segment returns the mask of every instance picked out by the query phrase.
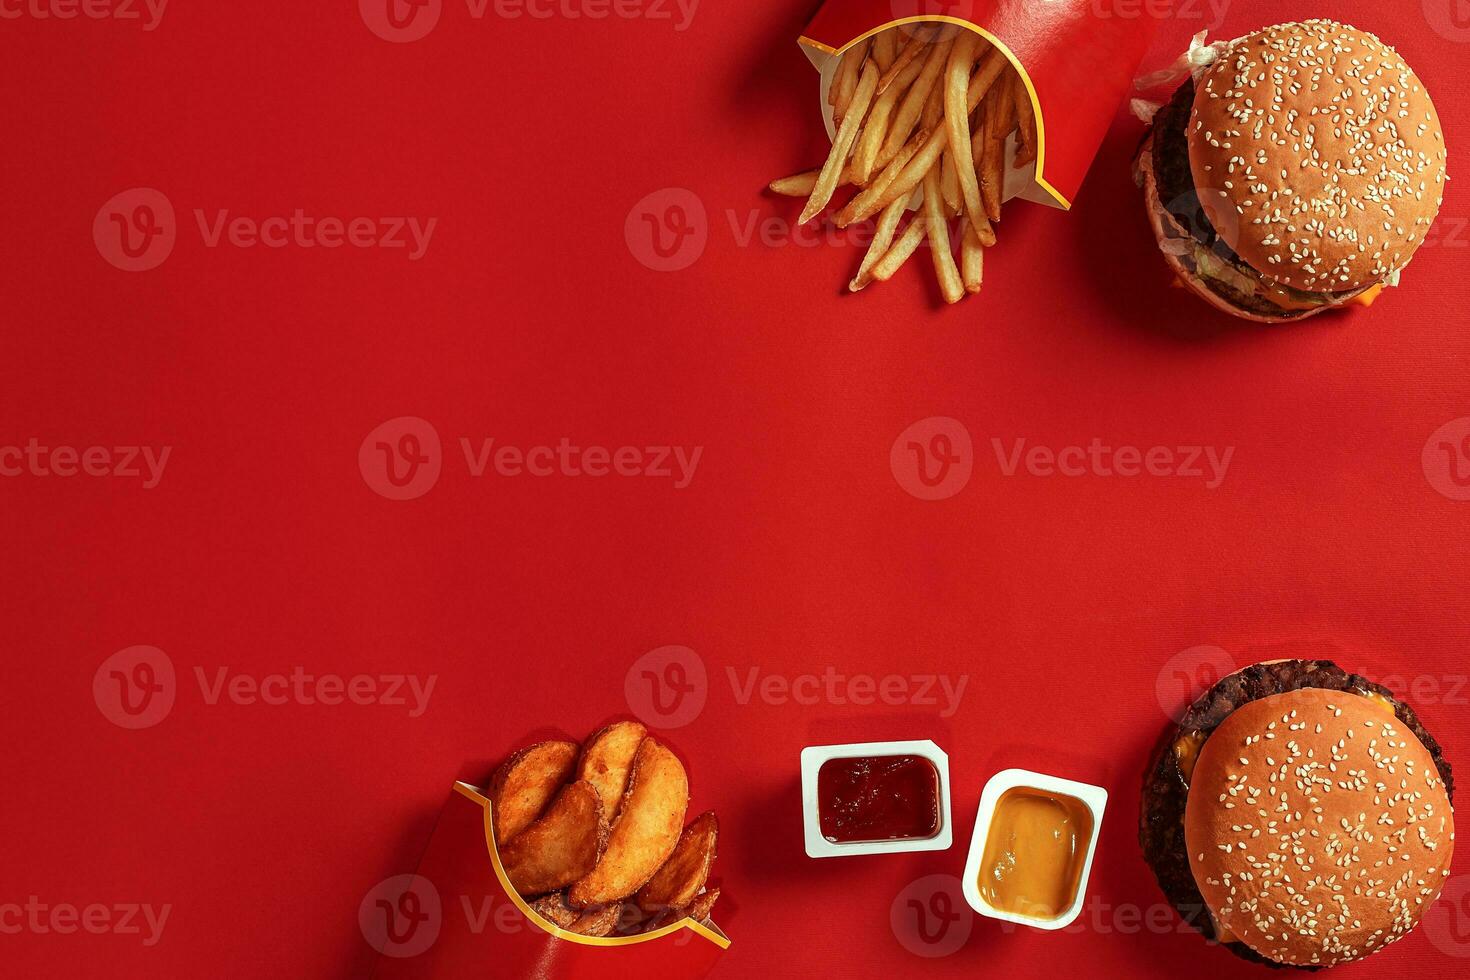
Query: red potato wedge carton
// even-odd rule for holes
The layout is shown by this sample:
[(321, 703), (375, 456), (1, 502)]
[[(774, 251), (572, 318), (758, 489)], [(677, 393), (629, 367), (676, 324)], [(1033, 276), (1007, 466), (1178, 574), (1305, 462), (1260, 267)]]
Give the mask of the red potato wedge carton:
[(1117, 110), (1131, 94), (1134, 74), (1148, 47), (1160, 17), (1167, 12), (1168, 0), (826, 0), (799, 39), (804, 51), (821, 73), (821, 104), (830, 135), (836, 131), (826, 95), (842, 53), (885, 30), (896, 27), (906, 36), (926, 23), (948, 24), (978, 33), (1014, 64), (1029, 94), (1035, 118), (1038, 143), (1035, 162), (1015, 167), (1016, 147), (1014, 137), (1007, 144), (1003, 199), (1019, 198), (1068, 210)]
[(364, 899), (358, 915), (364, 935), (379, 954), (372, 976), (377, 980), (533, 977), (543, 980), (611, 980), (654, 977), (689, 980), (705, 977), (730, 941), (718, 927), (686, 918), (648, 933), (622, 937), (595, 938), (566, 931), (536, 914), (511, 886), (496, 847), (490, 800), (475, 786), (458, 781), (441, 813), (416, 873), (386, 880)]

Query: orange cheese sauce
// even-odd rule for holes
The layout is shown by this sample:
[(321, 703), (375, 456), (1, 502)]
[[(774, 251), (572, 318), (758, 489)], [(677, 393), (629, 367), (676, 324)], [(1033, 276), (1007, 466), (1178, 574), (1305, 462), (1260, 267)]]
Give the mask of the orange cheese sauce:
[(1016, 787), (1005, 792), (997, 801), (981, 863), (979, 890), (986, 902), (1000, 911), (1042, 919), (1057, 918), (1074, 903), (1094, 828), (1090, 809), (1079, 799), (1025, 787)]

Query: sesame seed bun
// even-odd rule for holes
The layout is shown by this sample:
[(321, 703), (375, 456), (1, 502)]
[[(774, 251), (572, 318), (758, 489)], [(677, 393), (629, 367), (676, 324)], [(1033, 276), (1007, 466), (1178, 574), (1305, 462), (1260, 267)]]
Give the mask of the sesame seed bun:
[(1266, 279), (1306, 292), (1343, 292), (1383, 282), (1409, 262), (1438, 213), (1443, 198), (1447, 156), (1439, 118), (1424, 85), (1396, 52), (1373, 35), (1332, 21), (1316, 20), (1271, 26), (1239, 39), (1198, 79), (1188, 137), (1190, 167), (1205, 211), (1227, 245)]
[(1183, 829), (1194, 878), (1215, 922), (1271, 962), (1317, 968), (1361, 959), (1406, 935), (1438, 896), (1451, 865), (1454, 835), (1451, 803), (1432, 754), (1398, 717), (1373, 700), (1347, 692), (1305, 688), (1250, 701), (1228, 714), (1200, 749), (1188, 792)]

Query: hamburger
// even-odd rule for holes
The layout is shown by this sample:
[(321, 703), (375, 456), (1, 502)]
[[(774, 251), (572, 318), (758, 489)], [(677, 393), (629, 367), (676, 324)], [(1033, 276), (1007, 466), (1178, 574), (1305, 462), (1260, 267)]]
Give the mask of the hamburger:
[(1144, 780), (1139, 837), (1146, 859), (1172, 905), (1195, 929), (1240, 957), (1273, 966), (1319, 969), (1364, 958), (1409, 934), (1438, 896), (1450, 871), (1454, 845), (1452, 768), (1411, 707), (1387, 690), (1326, 660), (1285, 660), (1253, 665), (1220, 681), (1190, 707), (1160, 743)]
[(1352, 303), (1371, 303), (1385, 285), (1393, 285), (1423, 241), (1440, 209), (1447, 177), (1445, 141), (1433, 102), (1417, 76), (1392, 48), (1370, 34), (1326, 19), (1272, 26), (1220, 46), (1212, 63), (1195, 69), (1153, 119), (1134, 166), (1159, 245), (1180, 282), (1218, 308), (1235, 316), (1266, 323), (1293, 321)]

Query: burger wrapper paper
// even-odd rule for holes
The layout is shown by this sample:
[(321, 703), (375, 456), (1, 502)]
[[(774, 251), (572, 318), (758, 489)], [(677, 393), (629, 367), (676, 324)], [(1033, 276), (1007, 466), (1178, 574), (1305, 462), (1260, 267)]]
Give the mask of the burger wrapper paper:
[(372, 976), (378, 980), (515, 977), (542, 980), (611, 980), (623, 977), (653, 977), (692, 980), (706, 976), (730, 941), (717, 927), (685, 919), (647, 934), (628, 937), (593, 938), (566, 932), (535, 915), (509, 884), (495, 846), (490, 802), (477, 788), (461, 781), (453, 787), (415, 874), (392, 879), (367, 897), (360, 911), (360, 926), (379, 953)]
[(1147, 50), (1158, 21), (1133, 5), (1095, 0), (825, 0), (800, 39), (801, 46), (821, 75), (821, 104), (829, 135), (836, 133), (826, 95), (842, 53), (868, 37), (891, 27), (943, 21), (978, 33), (1007, 56), (1027, 86), (1037, 119), (1038, 150), (1036, 163), (1017, 169), (1013, 164), (1016, 148), (1014, 138), (1007, 144), (1004, 199), (1019, 198), (1063, 209), (1069, 209), (1118, 109), (1130, 96), (1135, 71)]

